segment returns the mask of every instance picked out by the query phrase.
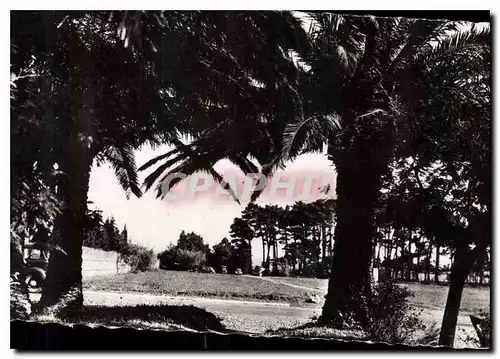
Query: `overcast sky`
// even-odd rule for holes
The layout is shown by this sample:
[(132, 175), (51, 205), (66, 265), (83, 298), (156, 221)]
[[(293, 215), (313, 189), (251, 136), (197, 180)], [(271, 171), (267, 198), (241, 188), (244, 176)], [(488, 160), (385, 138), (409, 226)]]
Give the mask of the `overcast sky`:
[[(158, 252), (166, 248), (169, 243), (175, 243), (179, 237), (181, 231), (195, 232), (203, 237), (206, 243), (213, 245), (221, 241), (223, 237), (229, 237), (229, 228), (235, 217), (240, 215), (246, 204), (238, 205), (234, 200), (215, 200), (205, 196), (190, 200), (170, 202), (163, 200), (156, 199), (154, 191), (145, 193), (142, 198), (136, 198), (132, 196), (127, 200), (125, 194), (119, 185), (111, 168), (106, 164), (99, 167), (94, 165), (90, 179), (89, 200), (93, 202), (95, 206), (103, 211), (104, 217), (112, 216), (116, 219), (117, 225), (121, 228), (126, 224), (131, 240), (153, 249)], [(294, 162), (287, 165), (282, 175), (292, 175), (299, 172), (306, 173), (329, 173), (334, 182), (335, 173), (331, 163), (323, 154), (307, 154), (299, 157)], [(169, 148), (163, 147), (153, 150), (149, 147), (136, 152), (136, 160), (138, 167), (155, 156), (166, 152)], [(221, 161), (215, 166), (218, 171), (224, 173), (237, 171), (237, 167), (227, 161)], [(253, 243), (253, 263), (259, 263), (262, 259), (261, 242), (256, 239)], [(267, 199), (256, 201), (261, 204), (271, 203), (283, 205), (294, 201), (275, 200), (270, 203)], [(142, 172), (140, 176), (141, 184), (144, 177), (150, 172)]]

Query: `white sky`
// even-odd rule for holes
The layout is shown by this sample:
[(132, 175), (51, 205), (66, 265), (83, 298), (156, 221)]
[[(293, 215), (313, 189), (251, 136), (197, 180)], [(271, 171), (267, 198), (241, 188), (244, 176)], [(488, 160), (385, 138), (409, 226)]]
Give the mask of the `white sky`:
[[(127, 200), (125, 194), (119, 185), (111, 168), (106, 164), (99, 167), (94, 165), (90, 178), (89, 200), (94, 202), (95, 206), (103, 211), (103, 217), (114, 216), (120, 229), (126, 223), (130, 239), (158, 251), (164, 250), (171, 243), (176, 242), (182, 230), (195, 232), (203, 237), (206, 243), (213, 245), (221, 241), (223, 237), (229, 237), (229, 228), (235, 217), (240, 215), (246, 204), (239, 205), (233, 201), (214, 201), (207, 197), (189, 201), (170, 203), (155, 198), (154, 190), (144, 194), (142, 198), (131, 197)], [(299, 171), (330, 172), (335, 176), (331, 162), (322, 154), (305, 154), (288, 164), (283, 174)], [(167, 151), (167, 146), (154, 149), (146, 147), (136, 153), (136, 162), (138, 167), (154, 157)], [(262, 259), (261, 240), (253, 240), (253, 262), (258, 264)], [(215, 167), (220, 171), (229, 170), (238, 168), (228, 161), (221, 161)], [(150, 171), (140, 172), (140, 183)], [(256, 203), (265, 204), (262, 200)]]

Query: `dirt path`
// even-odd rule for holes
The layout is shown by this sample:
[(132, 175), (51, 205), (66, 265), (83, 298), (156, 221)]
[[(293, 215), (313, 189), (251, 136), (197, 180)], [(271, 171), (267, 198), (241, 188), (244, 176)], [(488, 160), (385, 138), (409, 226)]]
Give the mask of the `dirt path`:
[[(455, 342), (455, 348), (463, 348), (467, 347), (466, 338), (468, 336), (476, 337), (476, 334), (469, 317), (469, 312), (461, 311), (458, 316), (457, 327)], [(425, 324), (429, 325), (436, 324), (439, 328), (444, 312), (444, 308), (431, 304), (425, 305), (418, 303), (412, 303), (410, 298), (410, 303), (415, 307), (422, 310), (420, 317)], [(309, 291), (319, 295), (322, 297), (327, 293), (327, 281), (325, 281), (325, 286), (321, 289), (294, 284), (274, 278), (264, 277), (257, 277), (257, 278), (277, 284), (285, 285), (296, 288)], [(318, 306), (318, 313), (320, 311), (323, 301)]]
[(246, 275), (246, 276), (255, 278), (259, 278), (259, 279), (268, 281), (276, 284), (285, 285), (295, 288), (303, 290), (305, 290), (317, 293), (321, 293), (326, 294), (327, 290), (327, 288), (321, 289), (314, 288), (290, 283), (285, 281), (281, 281), (278, 279), (271, 278), (262, 276), (262, 277), (258, 276), (254, 276)]

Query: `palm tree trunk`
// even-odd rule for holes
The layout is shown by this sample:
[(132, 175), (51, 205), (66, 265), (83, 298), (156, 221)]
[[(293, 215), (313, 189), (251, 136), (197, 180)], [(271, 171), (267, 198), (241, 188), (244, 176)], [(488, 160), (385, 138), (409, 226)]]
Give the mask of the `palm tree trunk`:
[(367, 304), (371, 303), (372, 289), (372, 274), (371, 270), (373, 247), (372, 241), (375, 234), (374, 217), (376, 199), (378, 198), (380, 179), (379, 173), (368, 168), (362, 169), (363, 175), (354, 169), (352, 162), (344, 166), (337, 166), (337, 223), (335, 230), (334, 256), (327, 294), (320, 321), (331, 324), (337, 327), (343, 327), (347, 318), (355, 319), (364, 326), (368, 324)]
[(470, 251), (464, 247), (457, 249), (454, 260), (451, 267), (450, 283), (445, 310), (442, 322), (439, 340), (438, 344), (445, 346), (452, 347), (454, 343), (455, 335), (463, 289), (467, 278), (475, 261), (485, 252), (484, 246), (477, 246), (474, 250)]
[(47, 276), (42, 293), (41, 301), (42, 307), (65, 308), (81, 308), (83, 304), (82, 283), (82, 247), (84, 232), (82, 227), (87, 207), (87, 197), (89, 186), (90, 172), (93, 158), (90, 151), (78, 137), (78, 133), (69, 134), (68, 144), (64, 157), (59, 164), (61, 170), (65, 175), (61, 176), (58, 186), (58, 197), (64, 202), (64, 208), (55, 221), (54, 228), (53, 242), (54, 246), (50, 254)]

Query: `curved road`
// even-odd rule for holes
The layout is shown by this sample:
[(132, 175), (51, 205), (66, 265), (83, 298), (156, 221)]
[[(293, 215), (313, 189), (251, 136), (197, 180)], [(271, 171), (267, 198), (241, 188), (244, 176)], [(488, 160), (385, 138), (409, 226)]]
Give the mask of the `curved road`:
[[(230, 300), (195, 297), (186, 297), (144, 294), (140, 293), (125, 293), (94, 291), (84, 291), (85, 304), (90, 305), (118, 306), (125, 305), (139, 305), (143, 304), (156, 305), (192, 305), (206, 310), (220, 317), (225, 326), (230, 329), (259, 334), (272, 330), (285, 327), (292, 328), (310, 322), (312, 317), (321, 314), (322, 302), (305, 307), (294, 307), (287, 303), (275, 303), (251, 301)], [(456, 348), (467, 347), (463, 339), (467, 335), (476, 335), (467, 313), (461, 313), (458, 319), (457, 333), (455, 343)], [(419, 307), (423, 309), (421, 317), (426, 324), (436, 323), (439, 327), (443, 313), (443, 309), (431, 307)], [(312, 294), (317, 294), (322, 298), (326, 292), (326, 288), (317, 289), (289, 283), (275, 279), (259, 277), (265, 280), (300, 288), (310, 290)]]

